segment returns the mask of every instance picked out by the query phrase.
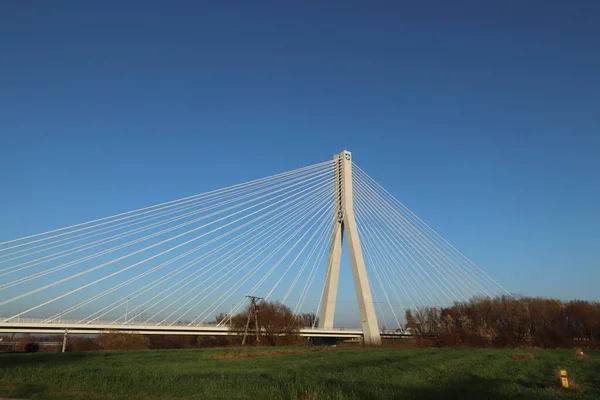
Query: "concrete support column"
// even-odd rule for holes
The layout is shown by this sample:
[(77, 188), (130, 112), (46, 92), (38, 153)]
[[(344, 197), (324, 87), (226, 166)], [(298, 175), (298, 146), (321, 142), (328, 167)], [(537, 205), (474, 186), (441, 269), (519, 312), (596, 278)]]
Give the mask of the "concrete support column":
[(348, 246), (357, 299), (362, 323), (364, 342), (368, 345), (381, 345), (381, 340), (377, 320), (371, 293), (365, 264), (353, 208), (352, 167), (352, 157), (350, 152), (344, 151), (339, 155), (334, 157), (334, 172), (335, 176), (334, 199), (336, 206), (336, 217), (333, 224), (327, 272), (321, 309), (319, 328), (333, 328), (339, 275), (339, 271), (344, 232), (348, 241)]
[(329, 329), (333, 328), (336, 304), (343, 239), (343, 208), (342, 195), (343, 191), (341, 181), (342, 183), (343, 173), (340, 154), (333, 157), (334, 173), (333, 199), (335, 204), (334, 215), (334, 219), (332, 223), (332, 228), (325, 284), (321, 306), (318, 327), (324, 329)]
[(66, 352), (67, 340), (68, 331), (69, 330), (65, 329), (63, 338), (62, 349), (62, 353)]

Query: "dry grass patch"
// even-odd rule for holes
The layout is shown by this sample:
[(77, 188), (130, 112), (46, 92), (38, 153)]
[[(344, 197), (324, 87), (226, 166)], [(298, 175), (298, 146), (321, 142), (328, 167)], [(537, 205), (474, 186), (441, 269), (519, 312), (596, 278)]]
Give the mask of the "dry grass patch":
[(229, 359), (252, 358), (264, 357), (285, 355), (301, 353), (304, 351), (292, 350), (278, 350), (274, 351), (248, 352), (217, 353), (210, 355), (209, 358), (216, 359)]
[(317, 393), (313, 392), (300, 392), (298, 395), (298, 400), (316, 400), (317, 398)]
[(512, 352), (511, 357), (513, 360), (524, 360), (533, 359), (535, 358), (533, 354), (529, 353), (513, 353)]
[(220, 353), (216, 353), (209, 356), (209, 358), (216, 359), (231, 359), (254, 358), (262, 357), (279, 356), (295, 354), (311, 353), (318, 352), (325, 352), (334, 351), (335, 348), (323, 347), (321, 348), (306, 350), (289, 349), (257, 351), (251, 352), (242, 351), (236, 352)]
[(575, 355), (575, 357), (582, 358), (587, 358), (590, 356), (586, 354), (585, 354), (582, 349), (577, 349)]

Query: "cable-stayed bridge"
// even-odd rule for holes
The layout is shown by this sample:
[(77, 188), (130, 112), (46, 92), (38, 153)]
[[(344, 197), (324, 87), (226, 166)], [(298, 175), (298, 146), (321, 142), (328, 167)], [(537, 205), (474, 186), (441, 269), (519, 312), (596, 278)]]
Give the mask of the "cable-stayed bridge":
[[(405, 311), (466, 301), (475, 296), (493, 296), (507, 292), (493, 279), (445, 240), (353, 162), (351, 152), (344, 151), (332, 160), (217, 190), (0, 243), (0, 332), (48, 333), (67, 330), (73, 333), (97, 333), (108, 329), (153, 334), (228, 334), (231, 318), (247, 306), (246, 295), (255, 295), (287, 305), (297, 317), (310, 311), (320, 317), (300, 332), (306, 336), (364, 337), (366, 343), (378, 345), (382, 332), (402, 330)], [(344, 329), (335, 325), (341, 258), (346, 242), (362, 329)]]

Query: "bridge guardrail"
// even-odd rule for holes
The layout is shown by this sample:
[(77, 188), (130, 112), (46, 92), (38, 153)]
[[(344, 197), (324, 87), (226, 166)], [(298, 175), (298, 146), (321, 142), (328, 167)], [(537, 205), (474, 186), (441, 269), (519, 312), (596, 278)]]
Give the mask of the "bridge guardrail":
[[(96, 320), (84, 321), (77, 319), (54, 319), (50, 320), (45, 318), (23, 318), (21, 317), (10, 319), (12, 317), (0, 317), (0, 323), (17, 324), (29, 323), (38, 324), (47, 324), (51, 325), (56, 324), (76, 324), (99, 325), (116, 325), (120, 326), (125, 325), (148, 326), (169, 326), (165, 325), (149, 324), (144, 322), (136, 321), (129, 321), (126, 323), (115, 323), (114, 321), (104, 320)], [(181, 323), (174, 323), (173, 326), (185, 326), (196, 327), (215, 326), (215, 324), (206, 323), (189, 325), (183, 322)]]
[[(0, 317), (0, 324), (13, 324), (17, 325), (22, 324), (58, 325), (104, 325), (102, 326), (112, 325), (121, 327), (126, 325), (137, 326), (142, 326), (153, 327), (160, 326), (165, 327), (170, 325), (168, 324), (160, 325), (134, 321), (129, 321), (126, 323), (115, 323), (114, 321), (102, 320), (94, 320), (82, 322), (82, 320), (74, 319), (54, 319), (50, 320), (43, 318), (21, 318), (21, 317), (9, 319), (11, 317)], [(313, 331), (317, 332), (330, 331), (354, 331), (361, 330), (361, 328), (357, 328), (335, 327), (331, 328), (303, 327), (302, 331)], [(194, 324), (190, 325), (183, 323), (175, 323), (169, 326), (209, 327), (215, 327), (216, 324), (205, 323), (201, 324)]]

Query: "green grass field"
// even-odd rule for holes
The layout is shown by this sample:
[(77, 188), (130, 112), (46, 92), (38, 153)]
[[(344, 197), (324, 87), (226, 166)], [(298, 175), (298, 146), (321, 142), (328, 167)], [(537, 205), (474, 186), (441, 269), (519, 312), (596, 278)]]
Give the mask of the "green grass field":
[[(577, 358), (573, 350), (507, 350), (454, 348), (436, 349), (363, 348), (341, 349), (310, 348), (270, 348), (133, 351), (73, 353), (0, 354), (0, 397), (35, 399), (315, 399), (444, 399), (448, 398), (501, 399), (600, 399), (600, 351), (590, 351), (587, 358)], [(558, 376), (560, 369), (567, 369), (573, 387), (567, 390), (560, 387)], [(533, 354), (533, 359), (513, 359), (513, 354)]]

